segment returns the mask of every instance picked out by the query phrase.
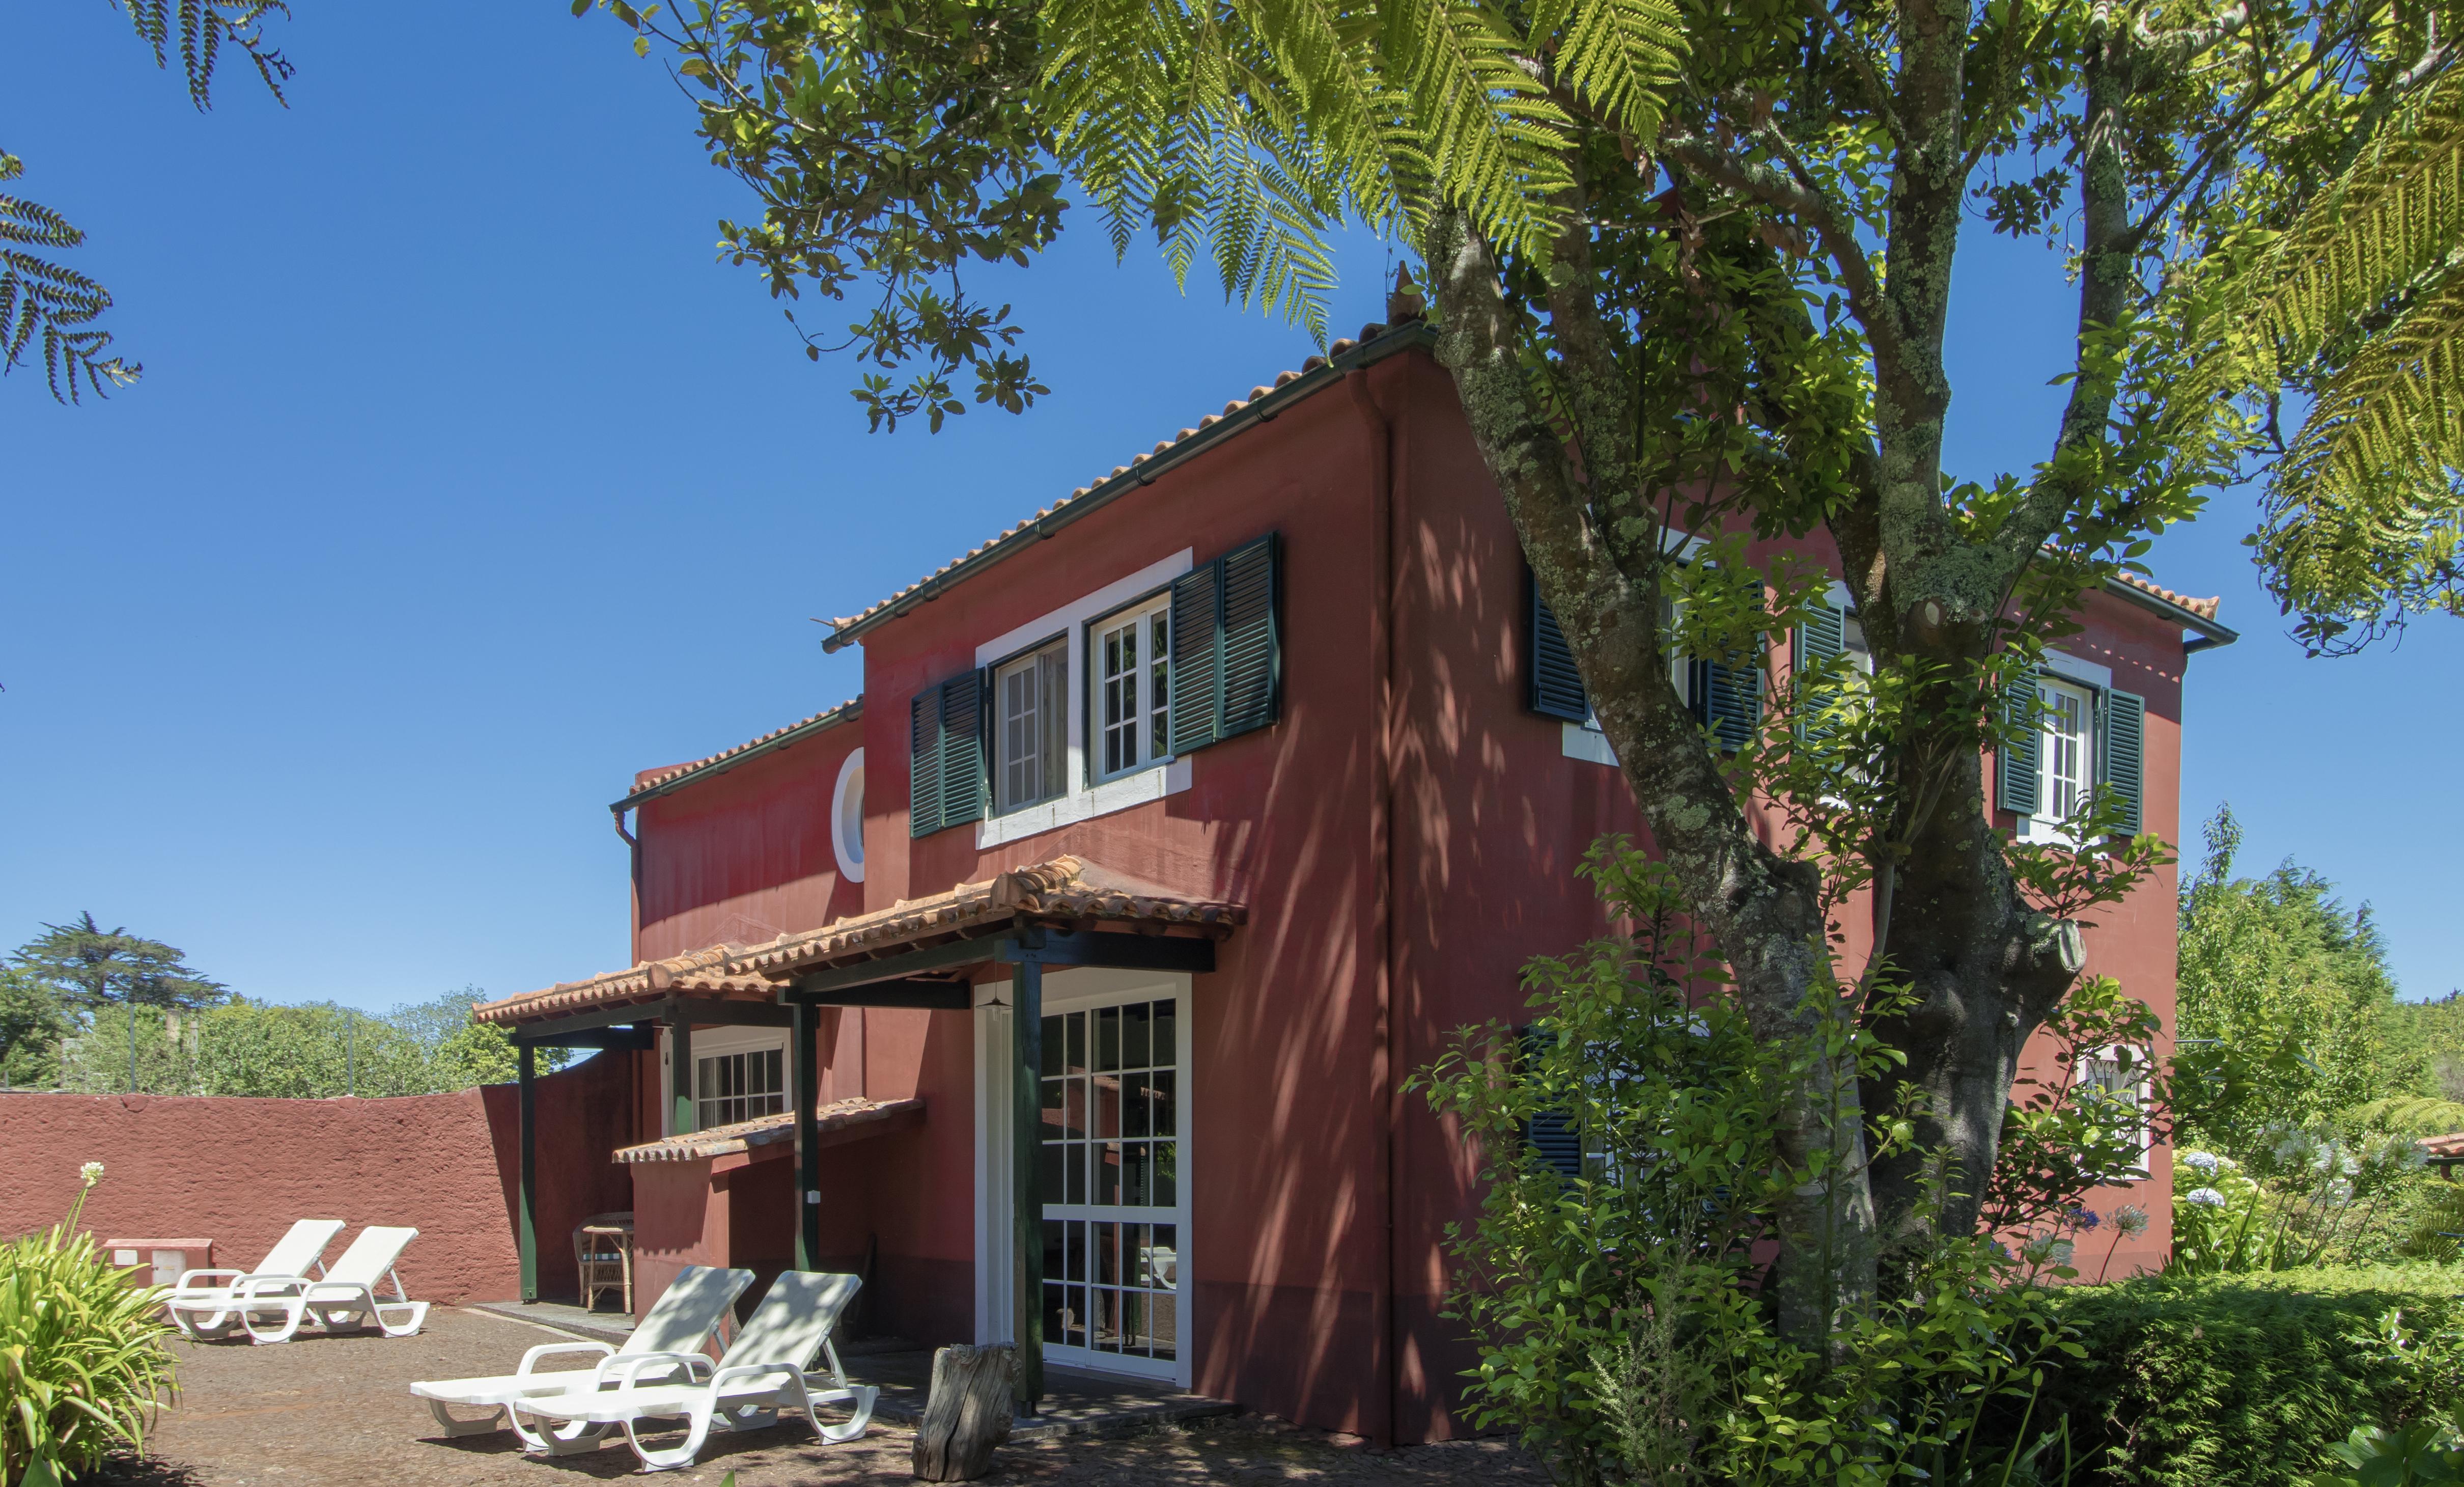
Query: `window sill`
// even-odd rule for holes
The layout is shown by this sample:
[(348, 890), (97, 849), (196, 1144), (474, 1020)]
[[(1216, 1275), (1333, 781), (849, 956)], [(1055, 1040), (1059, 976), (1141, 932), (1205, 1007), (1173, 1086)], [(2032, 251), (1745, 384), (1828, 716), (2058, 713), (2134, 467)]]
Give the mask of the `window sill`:
[(1618, 767), (1618, 762), (1601, 731), (1582, 724), (1568, 722), (1562, 724), (1561, 749), (1564, 757), (1591, 762), (1614, 768)]
[(1017, 841), (1084, 821), (1128, 810), (1188, 789), (1192, 782), (1191, 761), (1186, 756), (1054, 799), (979, 822), (976, 843), (979, 851)]

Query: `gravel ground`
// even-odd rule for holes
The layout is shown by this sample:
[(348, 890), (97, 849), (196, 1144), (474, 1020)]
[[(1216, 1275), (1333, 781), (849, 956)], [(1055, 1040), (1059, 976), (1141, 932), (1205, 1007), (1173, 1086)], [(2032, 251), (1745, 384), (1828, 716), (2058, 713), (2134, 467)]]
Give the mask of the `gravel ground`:
[[(332, 1483), (362, 1487), (467, 1487), (501, 1483), (546, 1487), (631, 1475), (639, 1465), (620, 1432), (593, 1454), (554, 1459), (526, 1459), (509, 1432), (446, 1440), (406, 1382), (510, 1371), (525, 1347), (563, 1334), (487, 1313), (440, 1307), (416, 1338), (309, 1338), (275, 1347), (176, 1343), (183, 1397), (160, 1418), (145, 1460), (115, 1462), (99, 1478), (118, 1487), (227, 1487)], [(1546, 1484), (1546, 1475), (1531, 1458), (1502, 1443), (1481, 1441), (1375, 1453), (1348, 1437), (1294, 1428), (1258, 1416), (1243, 1416), (1110, 1439), (1023, 1442), (1001, 1448), (990, 1482), (1091, 1484), (1294, 1482), (1399, 1487)], [(740, 1487), (908, 1480), (912, 1434), (878, 1423), (862, 1441), (826, 1447), (802, 1424), (739, 1434), (715, 1432), (697, 1465), (665, 1479), (715, 1486), (733, 1470)]]

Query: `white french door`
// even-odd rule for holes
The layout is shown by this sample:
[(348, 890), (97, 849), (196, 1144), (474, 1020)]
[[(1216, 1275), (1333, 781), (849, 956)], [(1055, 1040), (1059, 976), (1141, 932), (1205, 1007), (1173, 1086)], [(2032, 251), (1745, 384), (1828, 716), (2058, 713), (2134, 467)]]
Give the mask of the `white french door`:
[[(1041, 1087), (1045, 1353), (1049, 1363), (1187, 1381), (1188, 1141), (1190, 1024), (1185, 978), (1156, 979), (1146, 973), (1074, 971), (1045, 975)], [(1010, 1329), (1007, 1199), (1009, 1017), (1006, 1006), (979, 1010), (979, 1337), (1004, 1340)]]

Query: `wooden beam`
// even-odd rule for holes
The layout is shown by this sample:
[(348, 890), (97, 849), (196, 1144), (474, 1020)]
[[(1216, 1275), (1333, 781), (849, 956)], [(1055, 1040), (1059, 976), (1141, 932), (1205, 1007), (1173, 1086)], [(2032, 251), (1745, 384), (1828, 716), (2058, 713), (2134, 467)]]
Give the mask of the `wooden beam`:
[(809, 1006), (921, 1009), (943, 1010), (964, 1010), (973, 1007), (974, 989), (969, 982), (936, 977), (909, 977), (898, 980), (825, 991), (805, 992), (799, 984), (781, 992), (781, 1001)]
[(1015, 1388), (1020, 1415), (1034, 1417), (1043, 1391), (1044, 1261), (1042, 1171), (1042, 965), (1028, 961), (1018, 965), (1013, 986), (1013, 1202), (1012, 1226), (1014, 1309), (1013, 1334), (1018, 1350)]
[(1036, 964), (1055, 967), (1087, 966), (1208, 973), (1216, 969), (1216, 944), (1212, 939), (1117, 932), (1055, 930), (1028, 927), (1001, 942), (1001, 961), (1011, 964)]
[(537, 1043), (553, 1043), (569, 1033), (593, 1031), (617, 1025), (657, 1021), (672, 1023), (681, 1018), (711, 1025), (787, 1026), (789, 1012), (776, 1001), (669, 996), (655, 1001), (627, 1003), (529, 1023), (517, 1023), (508, 1029), (509, 1036)]
[(820, 1164), (816, 1112), (818, 1104), (817, 1007), (800, 1002), (791, 1007), (790, 1094), (795, 1121), (796, 1192), (796, 1269), (814, 1272), (820, 1265), (821, 1222)]
[(601, 1029), (581, 1030), (534, 1037), (517, 1032), (514, 1040), (519, 1045), (529, 1047), (560, 1047), (605, 1050), (640, 1050), (655, 1046), (655, 1033), (638, 1027), (619, 1025)]
[(529, 1044), (517, 1046), (517, 1247), (520, 1299), (528, 1304), (539, 1300), (537, 1225), (536, 1221), (537, 1183), (536, 1162), (535, 1052)]
[(987, 963), (996, 959), (997, 938), (965, 939), (899, 952), (874, 960), (823, 968), (797, 976), (794, 985), (801, 993), (820, 993), (904, 979), (922, 973), (950, 970), (957, 967)]

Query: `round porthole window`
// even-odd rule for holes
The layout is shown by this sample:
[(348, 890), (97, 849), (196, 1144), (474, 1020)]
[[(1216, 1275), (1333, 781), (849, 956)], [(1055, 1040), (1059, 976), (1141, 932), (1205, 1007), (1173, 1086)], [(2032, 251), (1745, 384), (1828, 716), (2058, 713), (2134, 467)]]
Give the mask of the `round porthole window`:
[(840, 873), (850, 881), (863, 882), (865, 875), (863, 832), (864, 825), (864, 756), (861, 747), (849, 753), (839, 771), (831, 808), (832, 842)]

